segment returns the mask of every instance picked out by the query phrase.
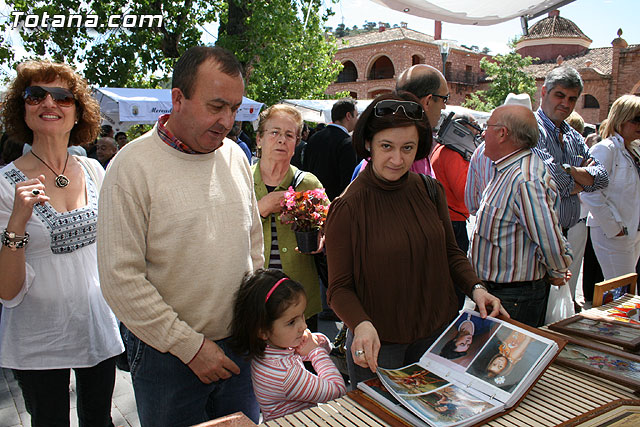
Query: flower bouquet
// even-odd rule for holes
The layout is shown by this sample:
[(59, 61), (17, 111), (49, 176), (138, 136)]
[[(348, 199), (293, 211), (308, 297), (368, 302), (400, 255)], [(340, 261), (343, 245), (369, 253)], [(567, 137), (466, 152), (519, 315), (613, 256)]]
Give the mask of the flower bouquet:
[(327, 215), (329, 202), (324, 189), (319, 189), (309, 190), (302, 192), (296, 192), (294, 188), (290, 186), (286, 192), (281, 203), (281, 210), (280, 219), (283, 224), (291, 224), (292, 230), (295, 232), (299, 251), (303, 253), (309, 253), (315, 251), (318, 245), (317, 240), (318, 230), (323, 228)]

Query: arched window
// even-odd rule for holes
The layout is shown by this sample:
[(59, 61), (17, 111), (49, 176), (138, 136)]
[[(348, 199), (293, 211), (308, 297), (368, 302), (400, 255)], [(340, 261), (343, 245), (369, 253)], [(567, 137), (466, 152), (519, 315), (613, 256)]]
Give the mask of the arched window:
[(415, 65), (423, 63), (423, 62), (422, 58), (418, 55), (413, 55), (412, 58), (412, 65)]
[(383, 94), (392, 93), (392, 90), (388, 89), (378, 89), (380, 90), (375, 90), (370, 92), (368, 96), (368, 98), (372, 99), (378, 96)]
[(346, 61), (343, 65), (343, 69), (339, 74), (337, 80), (338, 83), (355, 82), (357, 81), (357, 70), (354, 64), (350, 61)]
[(584, 97), (584, 108), (600, 108), (600, 107), (599, 103), (595, 97), (589, 94), (585, 94)]
[(358, 99), (358, 95), (357, 92), (351, 91), (350, 90), (349, 95), (350, 97), (354, 99)]
[(395, 73), (393, 64), (390, 59), (386, 56), (382, 56), (376, 60), (372, 66), (368, 78), (369, 80), (388, 79), (393, 78)]

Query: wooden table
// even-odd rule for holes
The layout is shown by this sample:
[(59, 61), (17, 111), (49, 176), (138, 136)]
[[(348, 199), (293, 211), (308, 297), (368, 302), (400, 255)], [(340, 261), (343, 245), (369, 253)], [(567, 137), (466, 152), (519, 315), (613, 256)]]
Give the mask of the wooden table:
[[(554, 426), (617, 399), (628, 399), (637, 398), (630, 389), (624, 388), (603, 379), (554, 364), (552, 364), (524, 399), (515, 409), (484, 424), (499, 427), (544, 426)], [(362, 426), (404, 426), (409, 425), (392, 415), (384, 408), (369, 399), (361, 391), (352, 391), (346, 396), (328, 403), (267, 422), (261, 425), (271, 427), (291, 427), (314, 426), (332, 427), (337, 426), (351, 427)]]

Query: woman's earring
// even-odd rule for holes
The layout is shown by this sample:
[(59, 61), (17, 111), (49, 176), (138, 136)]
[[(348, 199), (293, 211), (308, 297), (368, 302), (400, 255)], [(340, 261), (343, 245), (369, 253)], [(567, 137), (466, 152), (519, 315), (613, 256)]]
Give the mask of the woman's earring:
[(262, 152), (262, 148), (259, 144), (256, 149), (256, 156), (257, 158), (261, 158)]

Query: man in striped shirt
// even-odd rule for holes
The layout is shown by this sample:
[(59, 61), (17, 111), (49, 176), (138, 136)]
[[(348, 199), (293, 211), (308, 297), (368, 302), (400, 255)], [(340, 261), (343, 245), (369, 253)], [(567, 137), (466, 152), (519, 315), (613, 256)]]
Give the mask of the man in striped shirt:
[(570, 269), (576, 272), (570, 284), (573, 299), (586, 241), (586, 224), (581, 218), (581, 209), (579, 196), (581, 192), (592, 192), (608, 186), (608, 175), (606, 169), (596, 160), (589, 156), (587, 147), (582, 136), (565, 121), (574, 109), (583, 87), (583, 83), (579, 73), (573, 68), (564, 66), (555, 68), (547, 74), (541, 93), (540, 108), (535, 112), (540, 134), (538, 145), (533, 151), (542, 159), (555, 181), (560, 198), (559, 219), (564, 235), (569, 240), (574, 256), (574, 261)]
[[(540, 157), (533, 154), (532, 149), (538, 143), (539, 133), (534, 113), (524, 106), (510, 105), (497, 108), (486, 124), (484, 153), (492, 162), (493, 173), (482, 195), (478, 209), (469, 252), (472, 264), (478, 275), (486, 284), (489, 291), (500, 298), (503, 305), (514, 319), (535, 327), (544, 324), (549, 284), (563, 285), (572, 257), (568, 244), (562, 235), (556, 210), (558, 200), (555, 183)], [(474, 171), (470, 169), (469, 176), (473, 176)]]

